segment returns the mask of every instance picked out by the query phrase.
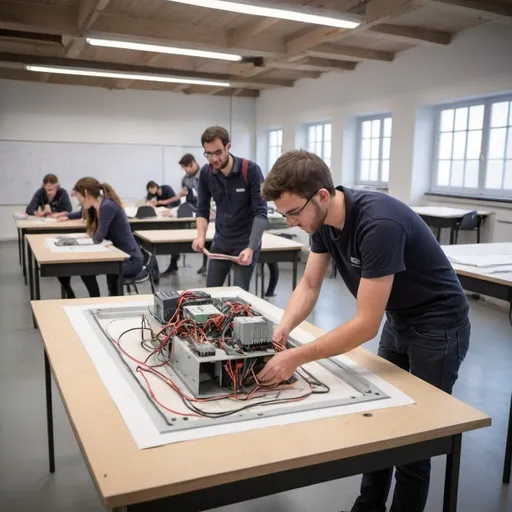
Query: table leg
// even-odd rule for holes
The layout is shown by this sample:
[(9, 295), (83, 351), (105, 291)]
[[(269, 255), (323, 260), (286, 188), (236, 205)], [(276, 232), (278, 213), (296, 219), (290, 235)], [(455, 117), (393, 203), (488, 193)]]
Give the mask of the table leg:
[(26, 246), (25, 233), (22, 229), (22, 257), (23, 273), (25, 285), (27, 285), (27, 276), (26, 259), (25, 248)]
[(292, 291), (296, 289), (297, 284), (297, 280), (298, 262), (298, 251), (294, 253), (293, 261), (292, 280)]
[(44, 353), (45, 373), (46, 401), (47, 425), (49, 460), (49, 469), (51, 473), (55, 472), (54, 438), (52, 405), (51, 372), (50, 365), (47, 354), (45, 349)]
[[(33, 256), (30, 247), (27, 247), (28, 265), (29, 279), (30, 301), (33, 301), (35, 298), (34, 291), (34, 287), (33, 264)], [(37, 329), (37, 325), (34, 313), (32, 311), (33, 323), (33, 327)]]
[(22, 264), (22, 260), (21, 241), (21, 231), (18, 227), (17, 231), (18, 241), (19, 263), (21, 266)]
[(453, 435), (453, 448), (451, 453), (447, 455), (444, 496), (443, 508), (443, 512), (457, 512), (458, 488), (461, 452), (462, 434)]
[(455, 243), (455, 236), (456, 230), (453, 228), (451, 228), (450, 231), (450, 245), (454, 245)]
[(264, 290), (264, 263), (261, 263), (260, 266), (261, 277), (260, 275), (261, 282), (261, 286), (260, 297), (263, 298), (264, 298), (265, 291)]
[(503, 484), (510, 484), (511, 469), (512, 463), (512, 394), (511, 399), (509, 415), (508, 429), (506, 445), (505, 454), (504, 468), (503, 473)]
[(40, 269), (38, 264), (36, 260), (34, 258), (34, 269), (35, 289), (35, 300), (41, 300), (40, 289)]
[(119, 265), (118, 282), (118, 294), (119, 296), (123, 296), (124, 294), (123, 275), (122, 270), (122, 261)]

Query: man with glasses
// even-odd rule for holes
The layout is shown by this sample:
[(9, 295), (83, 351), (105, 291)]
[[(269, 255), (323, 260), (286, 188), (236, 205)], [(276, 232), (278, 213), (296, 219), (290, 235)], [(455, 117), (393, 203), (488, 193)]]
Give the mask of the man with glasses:
[[(377, 336), (384, 313), (386, 317), (377, 354), (450, 394), (458, 375), (458, 370), (468, 351), (470, 334), (467, 300), (453, 268), (427, 225), (405, 204), (386, 194), (335, 187), (328, 167), (318, 156), (304, 151), (292, 151), (280, 156), (266, 179), (262, 189), (263, 198), (272, 201), (292, 226), (298, 226), (312, 236), (311, 250), (303, 277), (293, 293), (280, 323), (274, 330), (273, 341), (285, 343), (291, 331), (310, 315), (318, 299), (322, 283), (332, 257), (348, 289), (357, 301), (357, 312), (353, 318), (311, 343), (279, 353), (272, 358), (258, 375), (258, 380), (265, 385), (274, 385), (290, 378), (297, 367), (309, 362), (345, 353)], [(423, 512), (427, 500), (430, 475), (430, 459), (396, 467), (396, 483), (391, 512)], [(392, 478), (393, 467), (363, 475), (360, 495), (351, 512), (384, 512)]]
[[(228, 132), (222, 127), (214, 126), (209, 128), (202, 134), (201, 141), (208, 164), (201, 169), (199, 178), (197, 216), (196, 220), (198, 235), (193, 244), (193, 249), (200, 252), (204, 249), (208, 224), (210, 216), (210, 202), (212, 197), (216, 205), (215, 234), (210, 251), (237, 257), (237, 262), (234, 266), (234, 285), (248, 290), (251, 279), (261, 246), (261, 239), (268, 222), (266, 201), (262, 198), (260, 190), (263, 177), (260, 167), (253, 162), (233, 156), (230, 152), (231, 146)], [(229, 260), (212, 259), (208, 262), (206, 287), (222, 286), (232, 264)]]

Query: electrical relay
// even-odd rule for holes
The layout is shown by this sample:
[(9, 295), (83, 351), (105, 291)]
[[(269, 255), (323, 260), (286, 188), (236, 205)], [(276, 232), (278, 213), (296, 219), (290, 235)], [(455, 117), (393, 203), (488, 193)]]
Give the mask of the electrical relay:
[(211, 317), (223, 314), (215, 307), (211, 304), (203, 304), (201, 305), (194, 305), (188, 306), (188, 305), (183, 308), (183, 313), (185, 318), (188, 318), (194, 321), (198, 324), (205, 324)]
[(247, 348), (264, 346), (272, 343), (272, 325), (265, 317), (259, 316), (252, 316), (248, 317), (235, 317), (233, 321), (234, 322), (233, 331), (233, 339), (242, 344), (242, 346)]

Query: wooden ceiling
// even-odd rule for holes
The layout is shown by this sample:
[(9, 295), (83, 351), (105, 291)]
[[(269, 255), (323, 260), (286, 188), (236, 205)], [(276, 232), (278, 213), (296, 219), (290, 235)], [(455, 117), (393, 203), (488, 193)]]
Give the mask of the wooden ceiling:
[[(360, 62), (369, 60), (391, 62), (397, 53), (419, 45), (448, 45), (458, 33), (483, 23), (506, 23), (512, 25), (512, 0), (295, 0), (279, 1), (273, 4), (289, 4), (349, 13), (361, 17), (363, 23), (353, 30), (336, 28), (233, 13), (161, 0), (25, 0), (21, 1), (0, 1), (0, 78), (67, 84), (97, 86), (112, 89), (173, 90), (191, 94), (195, 93), (257, 97), (261, 90), (293, 86), (296, 81), (304, 78), (315, 79), (325, 72), (355, 73)], [(31, 72), (24, 69), (26, 64), (97, 68), (134, 73), (147, 73), (230, 81), (231, 88)], [(91, 46), (85, 40), (86, 36), (236, 53), (244, 56), (243, 63), (139, 51)]]

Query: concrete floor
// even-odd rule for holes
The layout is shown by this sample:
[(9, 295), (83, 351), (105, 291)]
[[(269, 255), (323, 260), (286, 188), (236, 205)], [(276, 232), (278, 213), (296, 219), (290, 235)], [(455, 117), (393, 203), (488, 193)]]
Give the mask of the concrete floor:
[[(16, 243), (2, 243), (0, 247), (0, 384), (0, 512), (98, 512), (104, 510), (83, 460), (58, 394), (54, 387), (54, 413), (56, 444), (56, 473), (50, 476), (48, 469), (42, 348), (38, 332), (32, 328), (28, 290), (23, 284)], [(466, 434), (463, 439), (463, 454), (460, 478), (459, 507), (460, 512), (512, 512), (512, 489), (501, 484), (501, 478), (509, 404), (512, 388), (512, 330), (505, 312), (476, 301), (471, 301), (472, 343), (454, 392), (457, 397), (492, 416), (493, 424), (490, 428)], [(335, 512), (349, 510), (358, 492), (360, 477), (353, 477), (219, 509), (215, 512), (254, 512), (266, 509), (272, 512)], [(319, 303), (309, 320), (325, 329), (334, 328), (341, 321), (349, 319), (355, 310), (355, 302), (339, 279), (325, 279)], [(179, 275), (163, 279), (160, 288), (183, 288), (196, 286), (205, 282), (195, 274), (201, 260), (195, 255), (187, 255), (188, 268), (180, 268)], [(432, 480), (427, 512), (441, 512), (445, 459), (440, 457), (433, 461)], [(291, 288), (291, 272), (282, 268), (277, 297), (272, 301), (281, 307), (285, 307)], [(60, 294), (57, 279), (43, 279), (42, 298), (59, 298)], [(73, 278), (73, 284), (78, 296), (86, 296), (85, 288), (79, 279)], [(376, 350), (377, 340), (365, 344), (372, 351)], [(150, 288), (146, 286), (140, 293), (147, 293)], [(106, 294), (104, 279), (100, 278), (103, 288)]]

